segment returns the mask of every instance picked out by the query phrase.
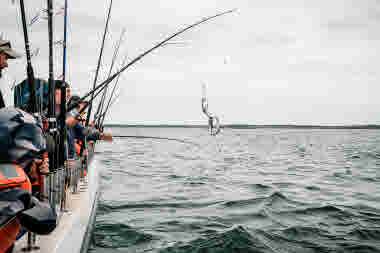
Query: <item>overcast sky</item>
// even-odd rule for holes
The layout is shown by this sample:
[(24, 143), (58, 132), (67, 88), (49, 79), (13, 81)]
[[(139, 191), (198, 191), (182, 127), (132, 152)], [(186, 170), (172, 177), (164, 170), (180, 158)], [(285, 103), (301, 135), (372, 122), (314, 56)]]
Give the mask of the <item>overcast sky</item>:
[[(380, 60), (378, 53), (380, 46), (380, 2), (373, 0), (332, 0), (310, 1), (292, 0), (288, 1), (278, 0), (257, 1), (253, 0), (195, 0), (191, 1), (175, 0), (144, 0), (134, 1), (114, 0), (109, 34), (106, 44), (102, 78), (106, 77), (115, 43), (124, 27), (126, 31), (125, 41), (121, 49), (119, 66), (125, 54), (131, 59), (163, 38), (188, 24), (223, 10), (238, 8), (238, 12), (214, 20), (188, 32), (176, 40), (187, 44), (167, 46), (146, 57), (123, 75), (120, 81), (120, 97), (111, 109), (107, 123), (179, 124), (206, 124), (207, 120), (201, 111), (202, 82), (206, 82), (210, 111), (220, 117), (222, 123), (265, 124), (380, 124)], [(109, 1), (71, 0), (69, 8), (68, 79), (77, 94), (83, 95), (92, 85), (98, 55)], [(4, 32), (7, 38), (15, 42), (13, 47), (23, 52), (24, 46), (18, 5), (13, 6), (9, 4), (2, 3), (0, 32)], [(32, 48), (41, 48), (40, 54), (34, 58), (33, 63), (37, 77), (47, 78), (47, 21), (41, 20), (30, 27), (30, 37)], [(11, 103), (10, 87), (13, 80), (21, 81), (25, 76), (25, 59), (10, 62), (10, 69), (5, 72), (0, 86), (7, 95), (7, 101)], [(47, 3), (40, 0), (26, 0), (29, 20)], [(55, 18), (55, 41), (63, 38), (62, 15)], [(55, 58), (56, 76), (61, 74), (61, 49), (56, 47)], [(62, 6), (64, 0), (55, 1), (55, 6)]]

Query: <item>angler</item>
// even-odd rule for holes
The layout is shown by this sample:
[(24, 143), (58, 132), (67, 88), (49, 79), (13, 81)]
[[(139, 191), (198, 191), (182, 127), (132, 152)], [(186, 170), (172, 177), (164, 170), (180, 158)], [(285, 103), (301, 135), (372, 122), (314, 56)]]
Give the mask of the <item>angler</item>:
[[(0, 80), (2, 76), (2, 70), (8, 67), (8, 59), (14, 59), (19, 58), (22, 56), (16, 52), (12, 49), (10, 41), (6, 40), (0, 40)], [(0, 108), (1, 108), (5, 107), (5, 103), (1, 91), (0, 92)]]
[[(79, 105), (76, 108), (70, 112), (67, 113), (66, 118), (66, 123), (68, 127), (68, 158), (73, 159), (75, 155), (76, 151), (75, 144), (75, 139), (82, 140), (85, 138), (92, 141), (101, 140), (112, 141), (112, 134), (102, 133), (90, 127), (83, 127), (79, 121), (80, 120), (80, 115), (79, 111), (85, 106), (80, 103), (80, 97), (73, 95), (69, 101), (68, 106), (70, 107), (77, 104)], [(60, 103), (59, 99), (56, 101)]]

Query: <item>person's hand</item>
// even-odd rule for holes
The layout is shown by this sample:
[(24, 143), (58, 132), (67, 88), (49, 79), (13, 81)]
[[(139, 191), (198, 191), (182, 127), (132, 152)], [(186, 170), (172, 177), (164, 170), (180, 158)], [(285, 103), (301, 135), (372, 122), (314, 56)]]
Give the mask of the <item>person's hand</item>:
[(74, 126), (78, 121), (75, 116), (70, 115), (68, 116), (67, 116), (65, 121), (67, 125), (72, 126)]
[(36, 179), (38, 178), (40, 174), (44, 175), (49, 173), (49, 159), (47, 158), (43, 159), (34, 159), (30, 168), (29, 174), (31, 178)]
[(39, 159), (35, 159), (35, 164), (37, 165), (36, 168), (38, 171), (37, 173), (41, 174), (45, 175), (43, 174), (48, 174), (49, 172), (49, 159), (47, 158), (42, 159), (44, 160)]
[(113, 139), (112, 134), (108, 133), (104, 133), (101, 135), (101, 139), (103, 140), (112, 142)]

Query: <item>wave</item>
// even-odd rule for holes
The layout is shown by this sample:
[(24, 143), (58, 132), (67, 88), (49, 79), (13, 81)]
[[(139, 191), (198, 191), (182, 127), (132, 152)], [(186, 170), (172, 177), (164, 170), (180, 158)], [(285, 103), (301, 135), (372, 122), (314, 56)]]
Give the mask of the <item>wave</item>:
[(274, 253), (269, 248), (262, 243), (253, 237), (250, 233), (246, 231), (243, 227), (240, 226), (220, 234), (213, 235), (209, 235), (205, 238), (196, 239), (186, 244), (178, 243), (171, 247), (166, 248), (159, 251), (159, 253), (226, 253), (267, 253), (269, 252)]
[(290, 240), (282, 236), (275, 233), (256, 229), (249, 232), (242, 226), (239, 226), (224, 232), (206, 236), (207, 237), (196, 239), (187, 243), (177, 243), (173, 246), (160, 250), (159, 253), (238, 253), (281, 253), (285, 252), (300, 253), (332, 252), (328, 247), (317, 243), (306, 241), (298, 241)]
[(363, 158), (367, 158), (376, 160), (380, 160), (380, 151), (361, 151), (360, 154), (361, 154)]
[(369, 240), (380, 241), (380, 227), (377, 229), (355, 229), (348, 234), (348, 235), (354, 239), (361, 240)]
[(294, 226), (281, 231), (281, 233), (287, 237), (288, 239), (299, 240), (303, 240), (306, 238), (311, 238), (314, 240), (321, 235), (326, 236), (328, 235), (328, 231), (320, 229), (320, 228), (308, 226)]
[(353, 243), (351, 242), (343, 245), (343, 250), (341, 250), (341, 252), (348, 253), (376, 253), (380, 252), (380, 246), (378, 245), (371, 245), (360, 243)]
[(294, 209), (285, 211), (275, 212), (284, 214), (285, 213), (292, 213), (296, 215), (305, 215), (317, 217), (319, 216), (332, 215), (337, 218), (340, 217), (351, 217), (354, 215), (353, 214), (345, 210), (344, 210), (332, 205), (323, 205), (325, 206), (310, 207), (298, 209)]
[(246, 186), (250, 188), (256, 193), (259, 192), (267, 192), (273, 190), (273, 187), (269, 185), (259, 184), (250, 184)]
[(157, 203), (153, 202), (131, 203), (119, 205), (110, 205), (102, 203), (103, 204), (99, 204), (98, 210), (103, 213), (107, 213), (121, 210), (130, 209), (136, 209), (163, 208), (168, 208), (166, 207), (173, 208), (201, 208), (220, 203), (222, 201), (204, 202), (191, 202), (187, 201), (185, 202), (163, 202)]
[(155, 237), (149, 234), (144, 233), (124, 224), (118, 223), (101, 223), (96, 225), (93, 234), (93, 242), (94, 246), (102, 248), (122, 248), (129, 247), (134, 245), (148, 242), (155, 239)]
[(270, 195), (266, 197), (255, 198), (242, 200), (238, 200), (228, 201), (224, 203), (224, 206), (231, 208), (248, 206), (249, 205), (260, 205), (261, 209), (267, 209), (282, 210), (307, 205), (304, 203), (292, 200), (288, 198), (284, 195), (278, 191), (274, 192)]
[(184, 231), (191, 233), (195, 232), (201, 234), (207, 234), (214, 233), (218, 231), (223, 230), (230, 228), (230, 225), (225, 224), (214, 220), (203, 217), (192, 217), (188, 218), (179, 220), (172, 220), (158, 223), (154, 228), (155, 231), (159, 231), (167, 233), (179, 232), (180, 233)]

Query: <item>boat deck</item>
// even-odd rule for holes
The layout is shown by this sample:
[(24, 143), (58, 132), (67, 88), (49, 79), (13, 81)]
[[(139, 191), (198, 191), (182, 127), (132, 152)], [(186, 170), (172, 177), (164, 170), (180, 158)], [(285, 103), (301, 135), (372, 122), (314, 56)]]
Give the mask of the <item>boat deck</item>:
[[(65, 253), (77, 253), (87, 251), (91, 232), (95, 216), (98, 192), (99, 181), (97, 163), (96, 159), (94, 159), (89, 167), (87, 175), (85, 179), (79, 182), (78, 193), (69, 192), (68, 194), (66, 207), (67, 211), (59, 214), (59, 223), (57, 227), (50, 235), (44, 236), (37, 236), (36, 245), (37, 247), (28, 252)], [(15, 246), (14, 253), (26, 252), (27, 240), (27, 235), (24, 235), (21, 239), (16, 242)]]

